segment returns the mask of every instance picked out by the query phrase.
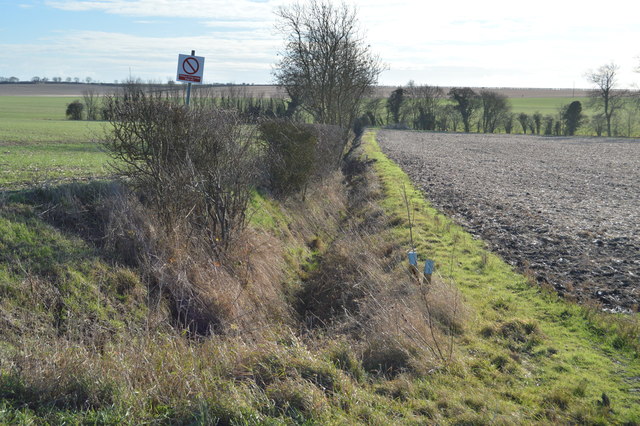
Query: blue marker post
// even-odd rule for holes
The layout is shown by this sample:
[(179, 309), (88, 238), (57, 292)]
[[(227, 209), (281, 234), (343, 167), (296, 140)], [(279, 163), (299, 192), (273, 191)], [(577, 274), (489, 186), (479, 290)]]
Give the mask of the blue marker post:
[(432, 274), (435, 268), (435, 260), (431, 260), (427, 259), (425, 263), (424, 270), (424, 275), (425, 279), (428, 284), (432, 284), (431, 283)]
[(408, 252), (408, 254), (409, 266), (412, 274), (417, 278), (418, 276), (418, 263), (417, 252), (413, 249)]

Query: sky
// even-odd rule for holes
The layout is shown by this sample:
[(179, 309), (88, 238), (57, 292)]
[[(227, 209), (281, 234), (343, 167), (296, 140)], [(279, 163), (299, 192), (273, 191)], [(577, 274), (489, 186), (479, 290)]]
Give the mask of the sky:
[[(379, 78), (380, 85), (404, 85), (411, 79), (417, 84), (484, 87), (589, 88), (587, 73), (609, 63), (618, 64), (619, 88), (628, 88), (640, 83), (640, 73), (634, 72), (640, 65), (640, 26), (633, 0), (609, 0), (605, 3), (568, 0), (539, 0), (524, 3), (498, 0), (345, 0), (356, 9), (361, 30), (372, 51), (378, 54), (388, 68)], [(204, 83), (269, 84), (274, 83), (273, 70), (283, 48), (283, 36), (276, 31), (276, 8), (291, 4), (291, 0), (0, 0), (0, 76), (30, 80), (34, 77), (68, 77), (110, 83), (131, 77), (160, 82), (175, 80), (179, 53), (188, 54), (193, 50), (205, 58)]]

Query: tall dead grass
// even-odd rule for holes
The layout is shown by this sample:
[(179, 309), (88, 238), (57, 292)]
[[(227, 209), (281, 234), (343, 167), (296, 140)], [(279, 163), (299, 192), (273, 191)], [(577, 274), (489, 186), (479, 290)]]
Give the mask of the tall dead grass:
[[(318, 266), (306, 281), (300, 293), (298, 309), (308, 327), (337, 335), (348, 335), (356, 344), (364, 367), (367, 371), (394, 375), (404, 371), (424, 372), (451, 362), (454, 357), (454, 339), (463, 332), (467, 313), (458, 290), (452, 285), (436, 276), (430, 284), (423, 283), (410, 273), (405, 260), (407, 248), (397, 244), (392, 234), (395, 221), (385, 215), (378, 204), (381, 194), (374, 176), (365, 163), (347, 165), (347, 178), (350, 188), (349, 204), (340, 225), (340, 231), (322, 257)], [(357, 171), (356, 175), (348, 174), (349, 170)]]
[(108, 248), (120, 256), (124, 255), (137, 266), (149, 284), (151, 295), (150, 303), (158, 314), (167, 301), (173, 324), (196, 335), (207, 335), (212, 333), (252, 333), (274, 322), (290, 322), (290, 313), (282, 294), (283, 258), (283, 243), (271, 235), (248, 228), (238, 232), (225, 252), (215, 257), (211, 257), (208, 242), (199, 239), (197, 234), (183, 233), (184, 228), (169, 233), (154, 221), (154, 217), (132, 194), (114, 199), (113, 212), (109, 217), (106, 239)]
[(60, 339), (54, 342), (32, 342), (5, 364), (0, 379), (0, 397), (12, 402), (15, 406), (45, 415), (53, 409), (66, 410), (113, 410), (118, 423), (138, 423), (158, 421), (174, 423), (202, 422), (207, 424), (258, 423), (267, 417), (296, 416), (320, 420), (327, 415), (330, 407), (352, 403), (357, 398), (352, 377), (319, 354), (315, 353), (288, 328), (263, 330), (259, 343), (236, 337), (212, 336), (208, 339), (197, 341), (174, 332), (132, 335), (113, 341), (98, 352), (78, 343)]
[[(105, 253), (112, 253), (114, 263), (126, 263), (148, 283), (149, 317), (145, 327), (131, 328), (98, 343), (61, 336), (37, 340), (27, 335), (10, 353), (0, 356), (0, 397), (19, 407), (46, 413), (52, 410), (111, 410), (116, 422), (139, 423), (158, 421), (173, 423), (259, 423), (268, 419), (330, 421), (331, 410), (357, 410), (368, 403), (356, 386), (372, 376), (395, 376), (403, 372), (424, 374), (451, 361), (455, 355), (453, 340), (464, 331), (465, 314), (458, 291), (436, 277), (428, 288), (420, 287), (404, 264), (405, 249), (393, 237), (393, 224), (378, 204), (380, 193), (376, 179), (365, 163), (351, 165), (357, 174), (329, 175), (309, 188), (305, 202), (294, 197), (283, 202), (283, 209), (290, 220), (288, 229), (280, 233), (248, 228), (237, 234), (223, 256), (211, 257), (205, 242), (200, 247), (197, 234), (167, 231), (132, 193), (121, 191), (101, 202)], [(291, 276), (291, 251), (302, 265), (297, 282)]]

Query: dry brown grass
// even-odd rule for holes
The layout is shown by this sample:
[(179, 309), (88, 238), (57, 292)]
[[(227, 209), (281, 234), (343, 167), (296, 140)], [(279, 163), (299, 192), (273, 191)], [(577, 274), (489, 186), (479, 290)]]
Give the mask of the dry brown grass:
[(290, 313), (282, 294), (283, 260), (283, 243), (267, 233), (250, 229), (246, 229), (236, 235), (226, 251), (220, 256), (212, 257), (206, 242), (185, 231), (188, 227), (180, 227), (171, 234), (160, 233), (152, 215), (134, 199), (122, 198), (116, 202), (117, 213), (110, 216), (108, 236), (108, 247), (133, 262), (139, 269), (148, 282), (153, 296), (151, 302), (157, 313), (163, 309), (163, 304), (167, 299), (174, 324), (198, 335), (206, 335), (212, 333), (251, 334), (274, 322), (290, 323)]
[(358, 172), (357, 176), (346, 176), (352, 189), (346, 211), (340, 225), (340, 231), (320, 259), (316, 268), (306, 279), (300, 293), (298, 309), (308, 327), (333, 335), (348, 335), (354, 340), (362, 363), (368, 371), (394, 375), (404, 371), (425, 372), (430, 368), (451, 362), (454, 355), (453, 343), (456, 335), (463, 333), (466, 312), (459, 293), (453, 286), (436, 277), (428, 286), (415, 279), (405, 265), (405, 250), (395, 242), (391, 232), (394, 221), (387, 217), (377, 204), (377, 197), (381, 196), (374, 177), (364, 164), (351, 164), (349, 168)]
[(119, 420), (131, 424), (165, 417), (166, 422), (189, 422), (201, 415), (213, 416), (206, 423), (220, 421), (227, 425), (232, 419), (239, 421), (248, 416), (256, 421), (264, 416), (302, 416), (321, 419), (328, 414), (331, 406), (350, 404), (358, 400), (351, 377), (322, 356), (323, 349), (313, 351), (289, 329), (264, 329), (260, 341), (235, 337), (212, 336), (202, 340), (194, 340), (174, 332), (154, 332), (150, 334), (129, 334), (111, 342), (99, 351), (64, 339), (26, 342), (23, 349), (2, 365), (3, 373), (0, 377), (0, 395), (20, 402), (23, 408), (42, 411), (54, 409), (71, 410), (98, 410), (110, 407), (123, 416)]
[[(114, 263), (127, 264), (116, 283), (124, 297), (146, 297), (149, 308), (147, 322), (101, 339), (75, 338), (73, 334), (30, 337), (28, 333), (0, 358), (0, 393), (14, 403), (33, 410), (115, 410), (121, 422), (143, 422), (163, 419), (168, 422), (257, 422), (264, 417), (326, 421), (335, 409), (367, 411), (367, 395), (357, 388), (372, 379), (408, 373), (420, 375), (453, 359), (453, 338), (464, 330), (458, 292), (435, 278), (426, 296), (404, 265), (404, 251), (391, 234), (391, 223), (376, 202), (380, 194), (375, 177), (368, 172), (361, 176), (348, 175), (348, 191), (340, 172), (326, 177), (309, 188), (305, 202), (294, 196), (281, 205), (289, 227), (266, 231), (251, 226), (233, 238), (223, 256), (214, 257), (184, 225), (167, 234), (152, 213), (132, 194), (120, 190), (100, 200), (102, 247)], [(136, 272), (147, 285), (148, 293), (128, 286), (127, 275)], [(303, 318), (322, 318), (319, 323), (304, 323)], [(353, 170), (365, 171), (368, 167), (360, 165)], [(39, 286), (38, 280), (24, 284)]]

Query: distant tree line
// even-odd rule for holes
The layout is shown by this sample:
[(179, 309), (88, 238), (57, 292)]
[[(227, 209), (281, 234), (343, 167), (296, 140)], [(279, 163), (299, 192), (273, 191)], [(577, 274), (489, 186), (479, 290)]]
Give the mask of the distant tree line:
[[(585, 75), (594, 86), (585, 100), (576, 100), (561, 106), (555, 114), (527, 113), (514, 113), (507, 97), (495, 91), (489, 90), (476, 91), (468, 87), (455, 87), (446, 92), (440, 87), (425, 85), (418, 86), (412, 80), (405, 86), (396, 88), (386, 99), (370, 100), (355, 123), (356, 133), (366, 126), (387, 126), (392, 128), (437, 131), (456, 131), (490, 133), (501, 132), (509, 134), (513, 132), (551, 136), (571, 136), (577, 133), (629, 137), (637, 135), (640, 122), (640, 93), (617, 89), (617, 75), (618, 67), (614, 64), (607, 64)], [(594, 112), (590, 117), (585, 114), (582, 101)]]
[(537, 112), (531, 115), (524, 113), (514, 114), (507, 96), (491, 90), (481, 90), (477, 92), (470, 87), (452, 88), (446, 93), (441, 87), (427, 85), (417, 86), (411, 81), (407, 86), (396, 88), (387, 99), (369, 103), (367, 111), (359, 118), (358, 126), (388, 126), (394, 128), (436, 131), (456, 131), (490, 133), (503, 132), (508, 134), (518, 130), (518, 124), (522, 133), (554, 135), (573, 135), (586, 122), (586, 118), (582, 113), (582, 104), (578, 100), (562, 107), (556, 116), (549, 115), (545, 116)]
[[(594, 85), (587, 98), (576, 100), (562, 106), (553, 114), (531, 113), (514, 113), (508, 98), (496, 91), (486, 89), (477, 91), (468, 87), (454, 87), (447, 92), (438, 86), (417, 85), (411, 80), (407, 85), (397, 88), (386, 98), (365, 98), (350, 106), (346, 106), (343, 111), (322, 109), (333, 107), (325, 92), (311, 90), (303, 95), (299, 86), (291, 83), (289, 99), (256, 96), (244, 86), (232, 86), (224, 94), (202, 91), (194, 97), (194, 101), (224, 109), (237, 111), (245, 122), (257, 122), (264, 118), (293, 119), (297, 121), (334, 124), (344, 127), (350, 123), (357, 136), (366, 126), (385, 126), (430, 131), (439, 131), (497, 133), (517, 133), (556, 136), (569, 136), (577, 134), (594, 134), (598, 136), (637, 136), (640, 125), (640, 98), (637, 92), (617, 89), (617, 75), (618, 67), (614, 64), (608, 64), (586, 74), (586, 78)], [(67, 116), (71, 119), (110, 120), (95, 92), (88, 90), (83, 93), (83, 99), (68, 105)], [(163, 85), (167, 95), (177, 102), (182, 102), (184, 87), (177, 85)], [(285, 75), (277, 75), (286, 89)], [(592, 112), (590, 116), (585, 115), (585, 107)], [(325, 94), (319, 100), (313, 100), (321, 94)], [(318, 70), (308, 70), (309, 75)], [(295, 52), (300, 56), (306, 52)]]
[(68, 77), (64, 78), (56, 76), (51, 78), (44, 76), (33, 76), (30, 80), (26, 81), (22, 81), (17, 77), (13, 76), (9, 77), (0, 76), (0, 83), (74, 83), (78, 84), (81, 83), (85, 83), (90, 84), (96, 82), (90, 77), (86, 77), (82, 79), (78, 77)]
[[(225, 93), (216, 93), (204, 90), (193, 93), (191, 103), (200, 107), (216, 108), (235, 111), (245, 123), (254, 123), (264, 119), (290, 119), (295, 118), (299, 121), (307, 121), (291, 101), (280, 98), (273, 98), (261, 96), (257, 97), (250, 95), (248, 91), (237, 91), (232, 87)], [(82, 91), (82, 100), (77, 99), (67, 105), (66, 115), (69, 120), (86, 120), (90, 121), (101, 120), (108, 121), (112, 119), (110, 109), (105, 106), (104, 98), (96, 90), (89, 89)], [(175, 104), (183, 104), (185, 98), (181, 85), (171, 89), (156, 89), (155, 92), (159, 97)], [(125, 81), (121, 87), (126, 92), (131, 86), (140, 87), (146, 86), (135, 81), (131, 82)], [(113, 95), (109, 94), (105, 96), (109, 98)]]

